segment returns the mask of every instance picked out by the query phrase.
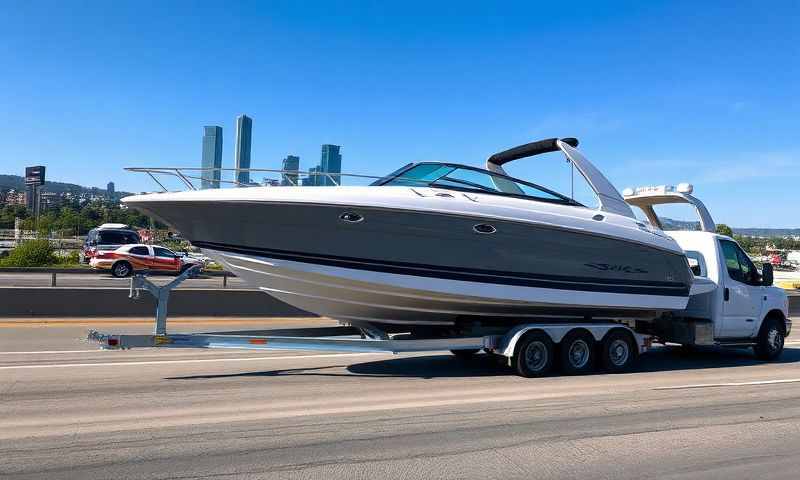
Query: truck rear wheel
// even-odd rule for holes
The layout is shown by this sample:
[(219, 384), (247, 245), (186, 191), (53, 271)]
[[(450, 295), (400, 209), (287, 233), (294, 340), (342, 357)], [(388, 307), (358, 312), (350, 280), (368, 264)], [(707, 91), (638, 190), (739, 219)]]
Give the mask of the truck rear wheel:
[(777, 359), (781, 355), (784, 348), (785, 335), (784, 330), (778, 319), (774, 318), (766, 318), (763, 323), (757, 339), (757, 343), (754, 347), (754, 353), (760, 359), (770, 361)]
[(519, 341), (513, 361), (516, 370), (519, 375), (528, 378), (545, 376), (552, 370), (554, 354), (554, 344), (548, 335), (540, 331), (535, 331), (525, 334)]
[(560, 343), (560, 359), (561, 369), (564, 374), (571, 375), (585, 374), (590, 372), (594, 369), (595, 349), (595, 340), (591, 333), (583, 329), (576, 329), (571, 331), (564, 337)]
[(618, 373), (626, 371), (630, 369), (636, 361), (638, 354), (638, 347), (633, 337), (628, 331), (618, 328), (608, 332), (601, 343), (600, 354), (600, 360), (605, 371), (612, 373)]

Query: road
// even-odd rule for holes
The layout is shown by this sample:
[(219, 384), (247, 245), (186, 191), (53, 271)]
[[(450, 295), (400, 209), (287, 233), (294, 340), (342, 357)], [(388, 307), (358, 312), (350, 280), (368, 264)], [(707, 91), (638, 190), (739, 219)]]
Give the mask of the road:
[[(87, 274), (57, 274), (57, 287), (119, 287), (124, 288), (129, 285), (130, 280), (124, 278), (120, 279), (112, 277), (110, 274), (102, 272), (95, 272)], [(13, 273), (1, 272), (0, 277), (0, 287), (49, 287), (51, 283), (51, 273)], [(212, 277), (203, 276), (187, 280), (177, 288), (223, 288), (223, 277)], [(230, 276), (227, 280), (227, 288), (252, 288), (247, 286), (240, 279)], [(157, 283), (167, 283), (175, 277), (167, 276), (151, 276), (150, 278)]]
[[(800, 463), (800, 341), (790, 341), (781, 362), (763, 365), (746, 353), (711, 351), (688, 355), (662, 347), (643, 357), (638, 371), (628, 374), (522, 379), (481, 358), (464, 364), (446, 353), (402, 355), (204, 350), (169, 350), (95, 351), (79, 341), (88, 325), (0, 323), (0, 477), (5, 479), (244, 478), (308, 479), (435, 478), (521, 479), (578, 478), (631, 479), (649, 478), (796, 479)], [(202, 321), (171, 324), (176, 331), (213, 331), (262, 327), (262, 323)], [(149, 331), (147, 323), (130, 322), (92, 327), (133, 333)], [(275, 321), (275, 327), (328, 324), (320, 319)]]

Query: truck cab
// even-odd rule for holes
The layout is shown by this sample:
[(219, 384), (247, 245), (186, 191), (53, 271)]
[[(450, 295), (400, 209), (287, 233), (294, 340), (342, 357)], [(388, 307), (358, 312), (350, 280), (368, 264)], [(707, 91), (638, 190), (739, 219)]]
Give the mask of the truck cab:
[[(739, 244), (731, 237), (716, 233), (716, 225), (704, 204), (692, 195), (693, 187), (689, 184), (680, 184), (676, 187), (666, 185), (624, 190), (623, 195), (627, 203), (639, 209), (650, 225), (673, 238), (685, 252), (694, 277), (691, 297), (688, 306), (679, 319), (656, 323), (656, 334), (661, 340), (691, 345), (729, 345), (754, 346), (758, 355), (768, 359), (776, 358), (782, 351), (784, 338), (791, 332), (791, 321), (788, 315), (788, 297), (783, 289), (773, 286), (772, 264), (764, 264), (760, 272)], [(686, 203), (695, 208), (699, 221), (693, 223), (697, 229), (692, 231), (665, 229), (666, 222), (655, 213), (655, 205)]]

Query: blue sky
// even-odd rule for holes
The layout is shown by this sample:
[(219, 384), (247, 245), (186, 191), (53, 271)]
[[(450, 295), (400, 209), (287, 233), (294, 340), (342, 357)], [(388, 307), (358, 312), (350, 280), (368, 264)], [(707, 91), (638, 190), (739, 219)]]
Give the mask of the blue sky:
[[(202, 126), (216, 124), (224, 127), (224, 166), (233, 166), (234, 118), (242, 112), (253, 117), (253, 167), (276, 168), (286, 154), (300, 154), (302, 169), (318, 163), (321, 143), (342, 144), (343, 170), (379, 175), (410, 161), (443, 160), (480, 165), (489, 154), (514, 145), (551, 136), (578, 136), (584, 152), (618, 187), (691, 181), (718, 221), (738, 226), (800, 227), (797, 190), (800, 183), (800, 2), (570, 2), (395, 2), (176, 2), (6, 2), (0, 12), (0, 172), (21, 174), (26, 165), (47, 164), (49, 179), (101, 186), (112, 179), (120, 190), (153, 190), (149, 180), (123, 171), (124, 166), (200, 166)], [(569, 183), (564, 162), (530, 161), (512, 168), (513, 174), (562, 189)]]

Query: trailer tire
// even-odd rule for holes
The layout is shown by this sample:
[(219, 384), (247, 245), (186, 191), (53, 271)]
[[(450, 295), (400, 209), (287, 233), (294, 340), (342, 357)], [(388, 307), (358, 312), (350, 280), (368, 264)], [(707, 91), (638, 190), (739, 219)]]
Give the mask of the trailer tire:
[(774, 317), (769, 317), (764, 320), (758, 335), (756, 345), (753, 347), (755, 355), (761, 360), (770, 361), (777, 359), (782, 353), (784, 348), (785, 336), (784, 329), (779, 320)]
[(584, 329), (575, 329), (566, 334), (560, 342), (559, 349), (560, 364), (562, 372), (567, 375), (580, 375), (589, 373), (594, 370), (595, 352), (596, 348), (595, 344), (595, 340), (591, 333)]
[(632, 335), (628, 331), (618, 328), (612, 330), (606, 334), (600, 346), (600, 359), (604, 370), (610, 373), (620, 373), (630, 370), (637, 360), (638, 354), (638, 347)]
[(111, 272), (112, 276), (116, 278), (123, 278), (131, 276), (133, 273), (133, 269), (130, 263), (124, 260), (115, 263), (112, 267)]
[(552, 369), (554, 361), (554, 345), (551, 339), (546, 333), (539, 331), (533, 331), (527, 333), (519, 340), (513, 360), (513, 364), (516, 370), (519, 375), (527, 378), (540, 377), (547, 375)]

